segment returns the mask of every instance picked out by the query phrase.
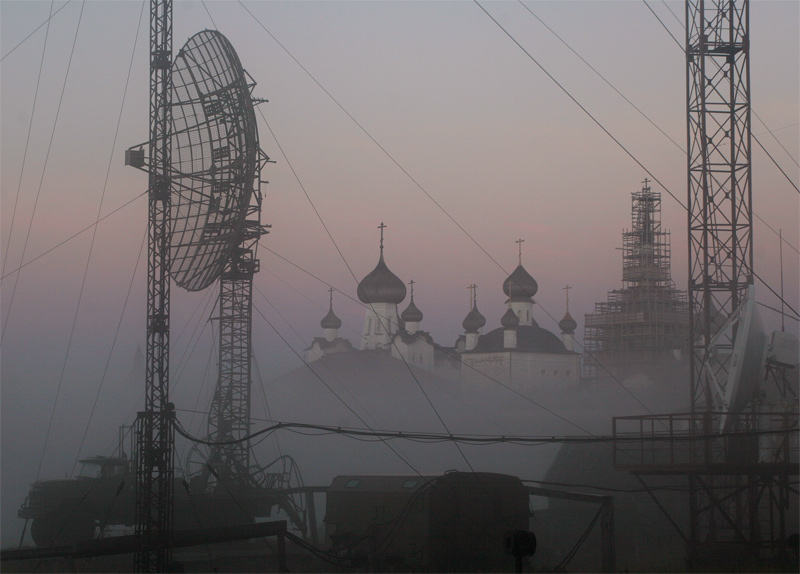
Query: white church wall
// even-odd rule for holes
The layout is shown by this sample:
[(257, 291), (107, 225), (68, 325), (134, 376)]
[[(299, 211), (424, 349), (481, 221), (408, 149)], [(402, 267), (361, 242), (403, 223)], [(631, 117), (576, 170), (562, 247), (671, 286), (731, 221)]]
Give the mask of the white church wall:
[(490, 353), (468, 354), (462, 355), (461, 377), (464, 388), (475, 390), (490, 388), (499, 382), (521, 393), (534, 388), (545, 388), (578, 384), (580, 372), (580, 356), (576, 354), (530, 353), (507, 351)]

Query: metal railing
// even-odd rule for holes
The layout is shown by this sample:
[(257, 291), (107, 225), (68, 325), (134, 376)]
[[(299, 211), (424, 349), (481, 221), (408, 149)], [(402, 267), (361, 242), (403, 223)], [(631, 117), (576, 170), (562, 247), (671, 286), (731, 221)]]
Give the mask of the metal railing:
[[(742, 472), (744, 467), (784, 467), (791, 474), (798, 474), (798, 412), (770, 412), (736, 413), (710, 412), (618, 417), (613, 418), (614, 465), (621, 469), (659, 473), (681, 472), (714, 468), (718, 472)], [(727, 432), (719, 432), (723, 415), (734, 419)]]

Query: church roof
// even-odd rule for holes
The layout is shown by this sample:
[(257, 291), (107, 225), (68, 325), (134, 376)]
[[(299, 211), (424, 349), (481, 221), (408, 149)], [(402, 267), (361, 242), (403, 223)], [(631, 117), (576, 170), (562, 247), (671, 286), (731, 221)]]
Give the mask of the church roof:
[(402, 280), (389, 270), (384, 261), (382, 249), (378, 265), (359, 283), (357, 290), (357, 294), (360, 301), (367, 304), (380, 303), (391, 303), (398, 304), (402, 302), (406, 295), (406, 287)]
[(339, 329), (342, 324), (341, 320), (336, 316), (331, 306), (327, 315), (321, 320), (320, 324), (323, 329)]
[(504, 328), (509, 329), (516, 329), (519, 325), (520, 321), (519, 318), (513, 310), (509, 307), (501, 319), (501, 324)]
[(530, 299), (535, 295), (538, 290), (538, 285), (534, 278), (524, 268), (520, 263), (503, 283), (503, 292), (513, 301), (525, 301)]
[(559, 323), (559, 326), (563, 333), (573, 334), (577, 327), (577, 323), (568, 311), (567, 311), (562, 319)]
[(463, 321), (462, 325), (466, 332), (476, 332), (486, 324), (486, 319), (478, 310), (476, 305), (474, 305)]
[(418, 309), (414, 303), (412, 294), (411, 300), (407, 308), (403, 311), (401, 315), (401, 319), (405, 322), (419, 322), (422, 320), (423, 316), (422, 312)]
[[(569, 353), (560, 338), (554, 334), (537, 326), (520, 325), (517, 329), (517, 343), (516, 352), (552, 353), (559, 354)], [(480, 336), (476, 347), (466, 353), (484, 353), (508, 350), (504, 346), (504, 328), (500, 327)]]

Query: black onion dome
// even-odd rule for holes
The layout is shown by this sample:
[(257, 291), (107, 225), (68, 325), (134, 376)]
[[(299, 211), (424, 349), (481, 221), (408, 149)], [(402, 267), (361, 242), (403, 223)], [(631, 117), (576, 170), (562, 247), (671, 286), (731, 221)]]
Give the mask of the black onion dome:
[(522, 265), (518, 266), (507, 279), (503, 282), (503, 290), (506, 295), (510, 297), (511, 301), (527, 300), (533, 297), (538, 291), (538, 285), (534, 278), (526, 271)]
[(573, 334), (577, 327), (577, 323), (567, 310), (562, 320), (559, 322), (559, 326), (563, 333)]
[(402, 321), (406, 322), (419, 322), (422, 320), (423, 316), (422, 312), (418, 309), (414, 303), (412, 295), (410, 303), (406, 309), (401, 313), (401, 317)]
[(371, 272), (359, 283), (357, 291), (358, 297), (360, 301), (367, 304), (378, 303), (391, 303), (398, 304), (402, 302), (406, 295), (406, 288), (404, 283), (393, 273), (389, 270), (384, 261), (382, 253), (375, 269)]
[(477, 309), (475, 305), (467, 315), (462, 323), (462, 325), (466, 332), (476, 332), (486, 324), (486, 319)]
[(520, 324), (519, 318), (515, 312), (509, 307), (506, 312), (501, 319), (501, 324), (504, 328), (509, 329), (516, 329)]
[(322, 319), (320, 324), (323, 329), (338, 329), (342, 326), (342, 321), (337, 317), (330, 307), (328, 314)]

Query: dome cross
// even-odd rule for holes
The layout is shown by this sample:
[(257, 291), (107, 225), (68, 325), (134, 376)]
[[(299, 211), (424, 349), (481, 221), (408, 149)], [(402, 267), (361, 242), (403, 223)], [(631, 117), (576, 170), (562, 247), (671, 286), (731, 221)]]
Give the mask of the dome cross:
[(525, 240), (521, 238), (520, 238), (514, 242), (517, 243), (519, 248), (519, 265), (521, 265), (521, 248), (522, 244)]
[(380, 247), (381, 255), (382, 255), (384, 247), (383, 242), (384, 244), (384, 230), (387, 226), (382, 222), (381, 223), (378, 227), (380, 230)]

